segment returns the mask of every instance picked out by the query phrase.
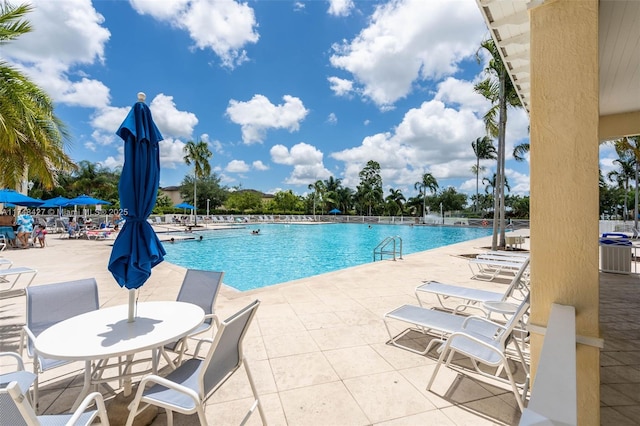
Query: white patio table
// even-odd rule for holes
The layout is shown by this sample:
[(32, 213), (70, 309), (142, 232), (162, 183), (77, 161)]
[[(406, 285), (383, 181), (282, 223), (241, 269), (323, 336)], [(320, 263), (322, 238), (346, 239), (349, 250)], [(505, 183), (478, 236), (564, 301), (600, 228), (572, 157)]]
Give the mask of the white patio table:
[[(147, 350), (152, 350), (152, 371), (157, 375), (158, 350), (166, 344), (182, 338), (198, 327), (204, 320), (204, 311), (199, 306), (188, 303), (172, 301), (137, 303), (137, 314), (134, 322), (128, 322), (128, 305), (122, 305), (100, 309), (76, 316), (60, 322), (43, 331), (35, 340), (36, 350), (44, 356), (56, 359), (76, 361), (85, 361), (84, 385), (72, 409), (75, 409), (93, 384), (107, 382), (100, 377), (98, 382), (93, 380), (92, 361), (101, 361), (111, 358), (126, 356), (130, 365), (135, 354)], [(123, 373), (119, 368), (120, 376), (112, 377), (108, 380), (125, 379), (125, 394), (131, 391), (131, 374), (126, 368)], [(147, 372), (135, 372), (136, 376)]]

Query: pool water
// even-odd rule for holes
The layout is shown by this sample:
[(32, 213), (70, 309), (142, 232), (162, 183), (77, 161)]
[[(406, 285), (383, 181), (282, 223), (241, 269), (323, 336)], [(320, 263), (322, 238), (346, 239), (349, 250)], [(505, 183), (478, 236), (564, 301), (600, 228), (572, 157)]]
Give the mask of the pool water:
[[(399, 236), (402, 240), (404, 255), (491, 235), (491, 230), (483, 228), (441, 227), (385, 225), (347, 224), (300, 225), (290, 224), (256, 224), (237, 229), (213, 230), (191, 233), (197, 239), (163, 245), (167, 252), (165, 260), (186, 268), (225, 271), (224, 283), (241, 291), (268, 286), (372, 262), (374, 248), (387, 237)], [(251, 232), (259, 228), (261, 232), (256, 235)]]

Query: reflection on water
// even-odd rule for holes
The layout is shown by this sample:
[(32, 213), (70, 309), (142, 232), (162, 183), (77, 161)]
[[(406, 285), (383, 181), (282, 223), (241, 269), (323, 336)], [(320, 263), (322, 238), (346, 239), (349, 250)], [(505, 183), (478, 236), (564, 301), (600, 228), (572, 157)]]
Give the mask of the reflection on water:
[(107, 347), (117, 344), (118, 342), (133, 339), (147, 334), (154, 330), (156, 324), (161, 323), (163, 320), (141, 317), (136, 317), (135, 321), (129, 323), (127, 317), (113, 324), (108, 324), (109, 331), (97, 335), (103, 337), (102, 346)]

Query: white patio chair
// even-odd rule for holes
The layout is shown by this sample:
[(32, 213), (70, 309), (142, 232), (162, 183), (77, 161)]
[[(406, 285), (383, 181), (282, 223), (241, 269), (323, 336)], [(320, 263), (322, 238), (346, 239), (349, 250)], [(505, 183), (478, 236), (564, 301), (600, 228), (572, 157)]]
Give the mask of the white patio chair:
[[(209, 424), (206, 419), (204, 406), (207, 401), (243, 364), (254, 396), (254, 401), (244, 418), (242, 424), (246, 422), (257, 407), (263, 424), (267, 423), (249, 367), (243, 355), (243, 340), (260, 303), (256, 300), (222, 322), (204, 360), (196, 357), (202, 342), (198, 344), (194, 358), (187, 360), (165, 378), (155, 375), (146, 376), (140, 383), (133, 401), (130, 406), (130, 412), (126, 425), (131, 426), (137, 414), (141, 403), (149, 404), (164, 408), (167, 414), (167, 426), (173, 426), (173, 411), (188, 415), (196, 412), (201, 426)], [(145, 390), (147, 384), (153, 385)]]
[[(441, 366), (446, 361), (446, 366), (466, 374), (467, 370), (452, 363), (453, 356), (457, 353), (467, 357), (471, 360), (474, 372), (498, 381), (509, 384), (516, 398), (520, 410), (524, 411), (524, 403), (528, 392), (530, 376), (528, 367), (520, 346), (513, 336), (514, 331), (529, 308), (529, 295), (519, 306), (517, 311), (505, 325), (494, 323), (485, 318), (473, 317), (468, 317), (459, 329), (451, 334), (440, 349), (440, 356), (427, 386), (429, 391)], [(509, 364), (507, 353), (507, 346), (512, 342), (519, 356), (519, 360), (525, 374), (524, 382), (517, 384)], [(496, 327), (495, 333), (486, 333), (478, 330), (478, 326), (483, 327)], [(480, 364), (498, 369), (493, 372), (487, 372), (481, 368)], [(507, 378), (500, 377), (502, 369), (506, 372)]]
[[(185, 302), (194, 304), (201, 307), (205, 313), (205, 319), (201, 326), (185, 337), (176, 342), (166, 345), (161, 352), (168, 364), (173, 368), (181, 363), (185, 352), (188, 348), (188, 338), (199, 340), (197, 336), (211, 329), (213, 325), (219, 326), (219, 322), (215, 312), (214, 306), (223, 280), (224, 272), (188, 269), (185, 275), (176, 300), (180, 302)], [(180, 354), (175, 362), (170, 359), (166, 351), (171, 351)]]
[[(36, 338), (45, 330), (51, 326), (67, 319), (90, 311), (99, 309), (98, 286), (94, 278), (57, 283), (26, 288), (26, 321), (20, 341), (20, 351), (22, 355), (26, 340), (27, 355), (34, 359), (33, 370), (36, 375), (42, 372), (70, 363), (71, 361), (51, 359), (39, 355), (34, 345)], [(33, 397), (34, 407), (38, 408), (38, 379), (36, 378), (34, 385)]]
[[(24, 362), (21, 356), (14, 352), (0, 352), (0, 358), (6, 359), (10, 359), (15, 366), (13, 371), (9, 371), (7, 361), (2, 361), (2, 374), (0, 374), (0, 389), (6, 388), (11, 382), (15, 382), (19, 385), (20, 389), (24, 389), (26, 395), (29, 398), (31, 387), (37, 378), (35, 374), (25, 370), (24, 366)], [(0, 424), (5, 424), (1, 421), (0, 419)]]
[[(102, 426), (109, 426), (109, 422), (103, 398), (101, 394), (97, 392), (87, 395), (74, 413), (53, 415), (44, 415), (40, 416), (36, 415), (35, 410), (29, 403), (18, 383), (14, 381), (8, 384), (6, 388), (0, 389), (0, 424), (4, 425), (19, 426), (57, 425), (76, 426), (86, 426), (94, 424), (94, 420), (98, 417)], [(95, 402), (97, 408), (89, 411), (84, 411)]]
[[(419, 286), (414, 290), (420, 306), (424, 306), (419, 294), (431, 294), (435, 295), (441, 307), (446, 310), (451, 310), (455, 312), (460, 312), (470, 308), (478, 309), (487, 314), (487, 312), (483, 307), (481, 303), (491, 301), (505, 301), (514, 296), (515, 291), (520, 291), (520, 296), (524, 297), (529, 292), (528, 283), (528, 268), (530, 260), (528, 256), (523, 262), (504, 293), (497, 292), (433, 281), (429, 281)], [(454, 299), (458, 301), (458, 304), (454, 306), (447, 306), (444, 302), (449, 299)]]

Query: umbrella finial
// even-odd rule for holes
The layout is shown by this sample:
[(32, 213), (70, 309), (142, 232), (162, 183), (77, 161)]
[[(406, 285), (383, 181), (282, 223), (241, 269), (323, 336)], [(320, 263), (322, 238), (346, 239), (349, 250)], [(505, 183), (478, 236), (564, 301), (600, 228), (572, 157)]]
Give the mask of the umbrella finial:
[(146, 98), (146, 94), (143, 92), (138, 92), (137, 96), (138, 102), (145, 102)]

